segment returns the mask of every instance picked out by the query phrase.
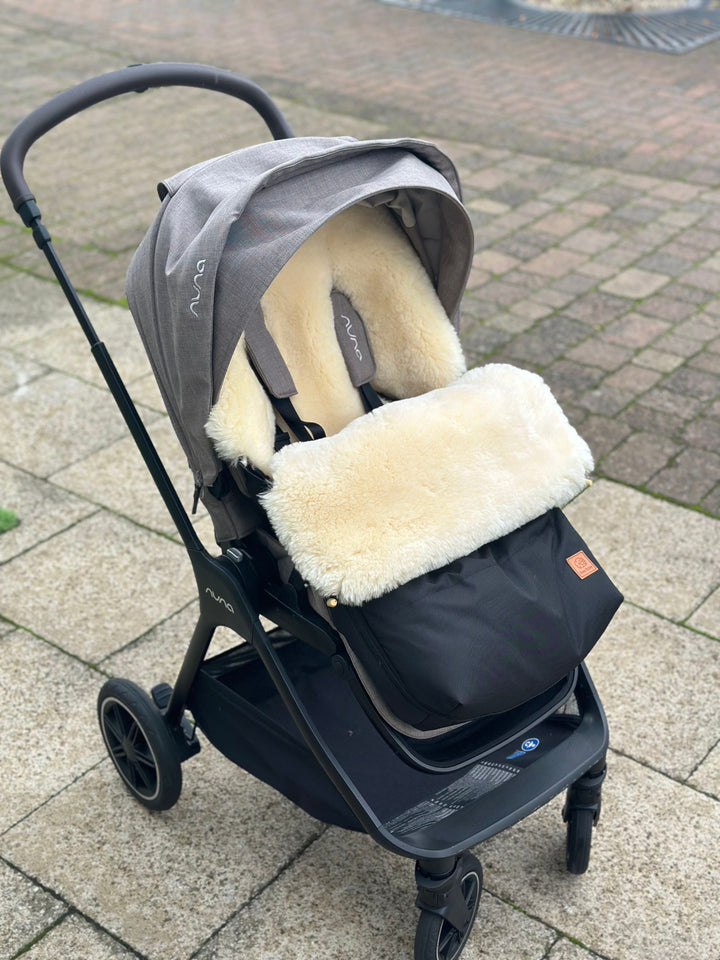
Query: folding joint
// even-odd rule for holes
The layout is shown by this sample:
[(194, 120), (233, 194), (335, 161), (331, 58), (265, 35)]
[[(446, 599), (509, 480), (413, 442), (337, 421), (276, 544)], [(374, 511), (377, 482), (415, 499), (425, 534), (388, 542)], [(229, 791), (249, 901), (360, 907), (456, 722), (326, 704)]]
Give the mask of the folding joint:
[(449, 922), (452, 926), (461, 931), (465, 930), (471, 918), (471, 909), (468, 905), (462, 893), (461, 882), (461, 858), (458, 858), (451, 873), (444, 877), (435, 878), (424, 873), (416, 863), (415, 877), (418, 893), (416, 900), (416, 906), (425, 911), (436, 914)]
[(32, 230), (33, 237), (37, 246), (42, 249), (52, 240), (49, 232), (41, 220), (41, 213), (34, 199), (29, 199), (20, 204), (17, 209), (17, 212), (25, 226)]

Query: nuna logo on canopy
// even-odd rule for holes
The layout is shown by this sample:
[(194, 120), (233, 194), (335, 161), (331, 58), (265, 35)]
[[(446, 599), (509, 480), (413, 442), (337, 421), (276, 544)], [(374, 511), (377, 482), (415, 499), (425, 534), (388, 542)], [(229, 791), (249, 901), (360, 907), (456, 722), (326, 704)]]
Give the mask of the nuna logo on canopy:
[(198, 318), (197, 308), (199, 304), (201, 296), (201, 292), (200, 281), (204, 273), (206, 261), (206, 259), (199, 259), (196, 265), (197, 272), (193, 279), (193, 287), (195, 291), (195, 295), (190, 301), (190, 310), (192, 314)]

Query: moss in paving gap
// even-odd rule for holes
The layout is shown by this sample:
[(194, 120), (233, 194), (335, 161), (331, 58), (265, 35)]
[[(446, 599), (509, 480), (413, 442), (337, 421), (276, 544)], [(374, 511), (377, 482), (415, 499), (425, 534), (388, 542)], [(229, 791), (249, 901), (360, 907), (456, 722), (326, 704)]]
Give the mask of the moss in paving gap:
[(517, 912), (531, 919), (552, 930), (558, 935), (556, 940), (550, 945), (549, 952), (552, 953), (552, 951), (562, 940), (566, 940), (588, 952), (594, 957), (603, 957), (603, 955), (593, 952), (584, 942), (544, 920), (537, 915), (513, 902), (495, 894), (490, 893), (491, 896), (510, 907)]
[(13, 528), (18, 525), (19, 520), (15, 512), (11, 509), (0, 507), (0, 534), (1, 534)]
[(691, 504), (665, 494), (650, 490), (644, 484), (632, 484), (618, 479), (602, 473), (600, 470), (595, 470), (595, 476), (599, 479), (604, 479), (615, 484), (635, 490), (656, 500), (676, 505), (712, 519), (718, 519), (718, 515), (703, 507), (699, 504)]
[[(87, 288), (81, 288), (75, 287), (76, 291), (79, 295), (91, 298), (99, 302), (111, 305), (123, 307), (128, 310), (128, 303), (126, 297), (115, 299)], [(4, 257), (0, 257), (0, 263), (12, 269), (17, 273), (26, 275), (50, 283), (59, 287), (57, 280), (53, 277), (36, 272), (32, 269), (20, 266), (12, 262), (10, 258)]]
[(11, 960), (17, 960), (28, 952), (48, 934), (67, 918), (70, 914), (69, 912), (65, 912), (56, 920), (43, 930), (17, 952), (12, 956)]

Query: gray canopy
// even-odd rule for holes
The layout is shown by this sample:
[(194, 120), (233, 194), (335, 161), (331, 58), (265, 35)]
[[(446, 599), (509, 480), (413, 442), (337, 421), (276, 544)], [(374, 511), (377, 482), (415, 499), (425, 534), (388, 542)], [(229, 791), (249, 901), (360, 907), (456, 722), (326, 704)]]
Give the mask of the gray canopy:
[(263, 322), (259, 301), (275, 276), (303, 242), (330, 218), (356, 203), (385, 204), (395, 213), (425, 266), (448, 316), (458, 324), (460, 303), (473, 253), (472, 225), (461, 203), (458, 177), (452, 162), (432, 144), (412, 139), (358, 141), (351, 138), (294, 138), (261, 144), (192, 166), (160, 184), (161, 209), (131, 261), (127, 279), (127, 297), (169, 414), (199, 486), (210, 487), (222, 468), (203, 429), (218, 394), (231, 356), (243, 332), (255, 366), (269, 391), (279, 398), (295, 394), (293, 381)]

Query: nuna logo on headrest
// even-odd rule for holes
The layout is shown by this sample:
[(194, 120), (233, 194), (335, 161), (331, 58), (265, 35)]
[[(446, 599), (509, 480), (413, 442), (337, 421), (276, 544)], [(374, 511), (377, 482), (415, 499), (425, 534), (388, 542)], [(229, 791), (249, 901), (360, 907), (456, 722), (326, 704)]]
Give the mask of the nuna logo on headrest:
[(195, 291), (195, 295), (190, 302), (190, 311), (198, 318), (197, 308), (201, 295), (201, 289), (199, 282), (204, 273), (206, 259), (202, 259), (197, 262), (196, 267), (197, 272), (193, 279), (193, 287)]
[(352, 320), (343, 313), (340, 318), (345, 321), (346, 329), (349, 337), (353, 344), (354, 352), (358, 360), (362, 361), (363, 357), (362, 353), (359, 347), (359, 342), (357, 336), (352, 331)]

